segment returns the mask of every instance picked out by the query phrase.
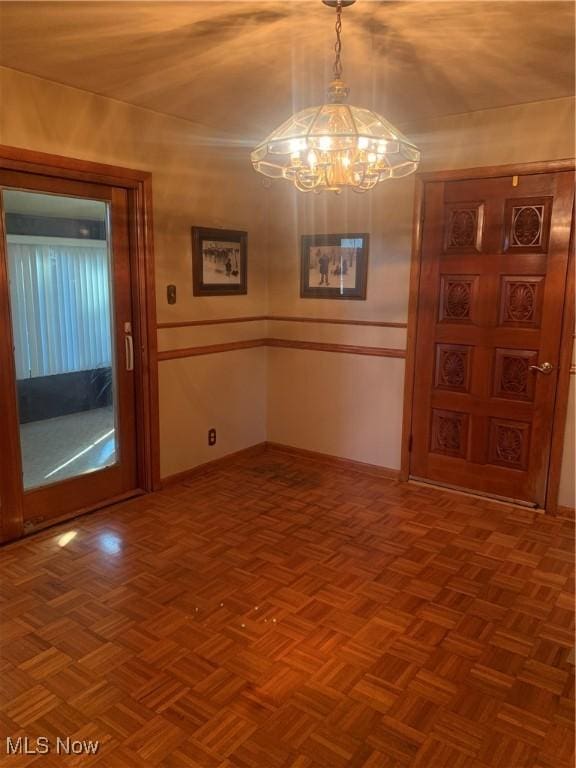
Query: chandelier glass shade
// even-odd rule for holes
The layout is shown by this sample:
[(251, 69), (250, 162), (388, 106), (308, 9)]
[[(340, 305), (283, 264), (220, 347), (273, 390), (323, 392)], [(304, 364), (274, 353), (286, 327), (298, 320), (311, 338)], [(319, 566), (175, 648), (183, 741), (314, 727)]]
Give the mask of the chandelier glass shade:
[(421, 154), (414, 144), (382, 116), (371, 110), (348, 105), (345, 101), (349, 91), (342, 80), (340, 58), (341, 3), (336, 3), (338, 18), (336, 29), (337, 34), (335, 76), (328, 89), (328, 103), (299, 111), (282, 124), (257, 146), (250, 155), (255, 170), (269, 177), (288, 179), (299, 191), (339, 191), (346, 186), (360, 193), (369, 190), (385, 179), (406, 177), (417, 169)]
[(251, 154), (253, 166), (259, 172), (272, 178), (287, 178), (301, 191), (337, 191), (348, 186), (357, 191), (367, 191), (386, 179), (407, 176), (416, 170), (421, 156), (417, 147), (380, 115), (370, 110), (342, 104), (327, 104), (299, 111), (267, 137)]

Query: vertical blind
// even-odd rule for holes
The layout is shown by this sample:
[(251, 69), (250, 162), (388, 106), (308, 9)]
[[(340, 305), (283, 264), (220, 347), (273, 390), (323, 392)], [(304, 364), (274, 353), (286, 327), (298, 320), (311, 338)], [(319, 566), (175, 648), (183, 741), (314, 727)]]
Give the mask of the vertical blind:
[(9, 235), (7, 239), (11, 306), (17, 379), (24, 379), (111, 366), (112, 352), (110, 287), (108, 250), (105, 242)]

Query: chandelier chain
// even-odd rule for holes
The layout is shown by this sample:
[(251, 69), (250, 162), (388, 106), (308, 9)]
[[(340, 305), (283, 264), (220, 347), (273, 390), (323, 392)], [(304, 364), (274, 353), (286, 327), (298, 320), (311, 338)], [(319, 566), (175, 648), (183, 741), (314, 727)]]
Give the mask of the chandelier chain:
[(336, 9), (337, 17), (335, 26), (336, 36), (336, 42), (334, 47), (336, 56), (333, 69), (334, 77), (335, 79), (340, 80), (342, 76), (341, 52), (342, 48), (341, 36), (342, 28), (342, 4), (341, 0), (338, 0)]

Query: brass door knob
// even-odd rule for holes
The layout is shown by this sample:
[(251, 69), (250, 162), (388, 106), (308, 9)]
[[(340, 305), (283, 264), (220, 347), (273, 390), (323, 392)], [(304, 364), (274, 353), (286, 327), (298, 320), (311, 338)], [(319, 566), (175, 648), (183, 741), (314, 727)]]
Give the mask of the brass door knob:
[(529, 366), (530, 370), (536, 371), (545, 375), (550, 375), (554, 369), (554, 367), (550, 362), (545, 362), (540, 365), (533, 365)]

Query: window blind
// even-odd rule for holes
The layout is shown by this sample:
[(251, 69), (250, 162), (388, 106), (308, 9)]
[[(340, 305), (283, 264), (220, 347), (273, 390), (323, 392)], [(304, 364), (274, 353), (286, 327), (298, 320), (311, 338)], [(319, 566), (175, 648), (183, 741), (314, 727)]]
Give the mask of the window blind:
[(24, 379), (111, 366), (112, 357), (111, 310), (108, 248), (105, 242), (9, 235), (7, 239), (11, 305), (17, 379)]

